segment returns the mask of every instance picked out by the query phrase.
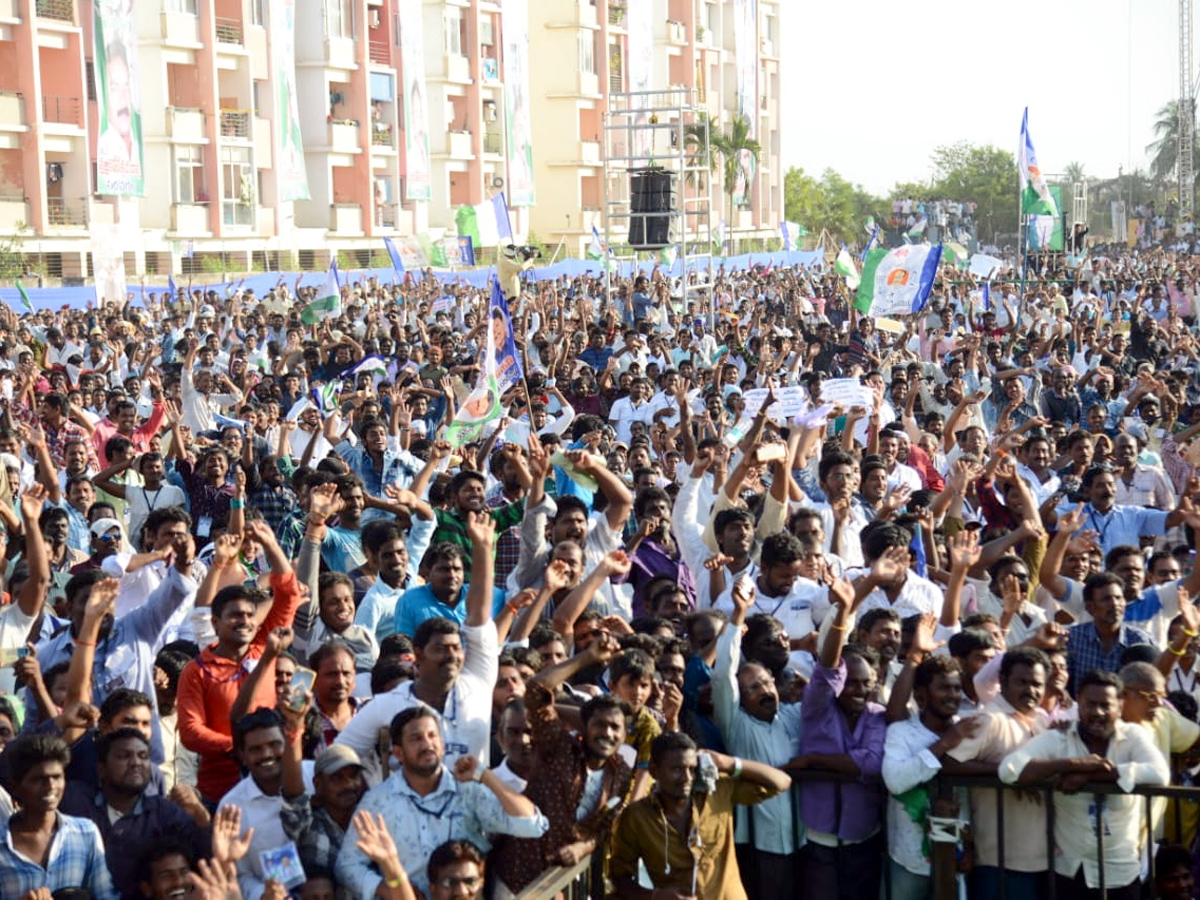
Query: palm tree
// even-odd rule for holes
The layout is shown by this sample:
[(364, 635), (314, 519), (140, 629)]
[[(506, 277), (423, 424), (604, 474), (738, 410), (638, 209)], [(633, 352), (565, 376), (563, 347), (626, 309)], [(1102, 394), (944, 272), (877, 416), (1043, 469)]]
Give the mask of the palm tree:
[[(1144, 148), (1151, 157), (1151, 175), (1154, 181), (1170, 181), (1176, 170), (1178, 155), (1179, 125), (1179, 113), (1178, 100), (1169, 100), (1158, 110), (1153, 128), (1155, 140)], [(1195, 104), (1193, 100), (1193, 121), (1194, 119)], [(1193, 147), (1197, 141), (1193, 134)]]
[(1084, 168), (1083, 164), (1078, 162), (1073, 161), (1066, 166), (1065, 171), (1066, 178), (1069, 183), (1077, 183), (1083, 181), (1085, 177)]
[[(705, 113), (700, 113), (700, 122), (685, 127), (685, 143), (698, 149), (702, 144), (705, 131), (707, 131), (710, 150), (710, 171), (716, 173), (720, 157), (725, 192), (728, 198), (728, 209), (727, 222), (732, 220), (733, 199), (737, 185), (740, 167), (743, 157), (749, 159), (756, 171), (761, 151), (761, 144), (750, 135), (749, 121), (742, 115), (736, 116), (728, 131), (721, 130), (718, 123)], [(749, 203), (750, 186), (746, 185), (746, 204)]]

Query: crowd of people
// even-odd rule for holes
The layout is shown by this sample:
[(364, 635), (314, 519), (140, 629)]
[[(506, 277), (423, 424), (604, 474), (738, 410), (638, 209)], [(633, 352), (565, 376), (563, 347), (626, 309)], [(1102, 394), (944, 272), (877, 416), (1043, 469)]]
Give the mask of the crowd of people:
[(477, 441), (447, 441), (504, 317), (489, 315), (489, 292), (425, 277), (344, 286), (341, 312), (306, 325), (304, 289), (150, 294), (147, 304), (0, 316), (0, 545), (5, 561), (0, 627), (0, 900), (230, 900), (518, 897), (552, 869), (590, 869), (592, 891), (622, 898), (929, 898), (947, 870), (966, 897), (1194, 898), (1200, 804), (1186, 795), (1147, 803), (1138, 791), (1190, 784), (1200, 758), (1200, 567), (1200, 355), (1196, 258), (1155, 248), (998, 273), (986, 292), (964, 271), (944, 265), (921, 314), (880, 320), (860, 313), (832, 267), (760, 267), (673, 279), (658, 269), (633, 279), (532, 281), (507, 302), (522, 370)]
[(891, 231), (900, 234), (908, 233), (923, 219), (954, 239), (968, 241), (975, 234), (977, 204), (973, 202), (944, 199), (916, 199), (905, 197), (892, 201), (892, 213), (888, 223)]

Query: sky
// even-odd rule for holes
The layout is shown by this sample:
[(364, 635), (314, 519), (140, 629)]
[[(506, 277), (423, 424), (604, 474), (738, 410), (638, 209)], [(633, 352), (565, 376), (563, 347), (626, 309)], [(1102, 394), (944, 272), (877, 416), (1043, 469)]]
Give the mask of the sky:
[[(827, 167), (878, 194), (887, 194), (896, 182), (930, 180), (930, 153), (938, 146), (964, 141), (1016, 151), (1023, 109), (1029, 106), (1029, 127), (1042, 172), (1061, 173), (1070, 162), (1082, 163), (1087, 177), (1115, 178), (1119, 167), (1145, 168), (1156, 110), (1179, 94), (1177, 0), (1009, 0), (998, 5), (977, 0), (843, 0), (837, 4), (781, 0), (783, 106), (782, 163), (818, 176)], [(1193, 47), (1193, 69), (1200, 65), (1200, 47)]]

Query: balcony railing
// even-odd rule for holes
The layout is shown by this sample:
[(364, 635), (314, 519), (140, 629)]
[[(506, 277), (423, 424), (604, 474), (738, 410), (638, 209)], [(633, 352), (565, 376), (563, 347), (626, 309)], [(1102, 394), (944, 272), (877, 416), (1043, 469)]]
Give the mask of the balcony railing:
[(613, 2), (609, 4), (608, 13), (608, 18), (609, 24), (616, 25), (622, 25), (625, 17), (626, 7), (624, 3)]
[(43, 95), (43, 120), (47, 123), (64, 124), (82, 126), (81, 109), (81, 102), (79, 98), (75, 97), (56, 95)]
[(369, 52), (369, 60), (374, 63), (386, 66), (391, 65), (390, 47), (386, 41), (377, 41), (373, 40), (369, 42), (368, 50)]
[(389, 128), (383, 128), (376, 126), (372, 128), (371, 137), (371, 143), (375, 146), (395, 147), (394, 132)]
[(36, 0), (36, 16), (74, 23), (74, 0)]
[(244, 45), (243, 26), (241, 20), (221, 17), (215, 17), (215, 30), (218, 43), (240, 46)]
[(87, 203), (85, 199), (48, 198), (47, 205), (48, 223), (53, 226), (68, 226), (83, 227), (87, 225)]
[(233, 110), (221, 109), (220, 114), (220, 133), (222, 137), (227, 138), (249, 139), (251, 135), (252, 119), (252, 111), (246, 110)]
[(483, 135), (483, 152), (489, 154), (502, 154), (502, 136), (500, 132), (485, 131)]

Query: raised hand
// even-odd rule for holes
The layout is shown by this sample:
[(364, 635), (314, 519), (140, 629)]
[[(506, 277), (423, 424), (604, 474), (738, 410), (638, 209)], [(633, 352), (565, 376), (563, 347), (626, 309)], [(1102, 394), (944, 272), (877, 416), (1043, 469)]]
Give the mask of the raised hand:
[(496, 527), (495, 522), (488, 513), (468, 511), (464, 516), (466, 536), (471, 540), (473, 546), (482, 548), (490, 551), (494, 543)]
[(742, 575), (734, 581), (731, 591), (731, 598), (737, 612), (744, 616), (753, 605), (756, 598), (756, 589), (753, 580), (746, 575)]
[(1057, 526), (1059, 531), (1071, 534), (1081, 529), (1086, 519), (1084, 512), (1084, 504), (1080, 504), (1073, 509), (1067, 510), (1058, 515)]
[(547, 568), (544, 578), (545, 585), (551, 592), (556, 592), (570, 586), (571, 581), (568, 564), (562, 560), (553, 560)]
[(36, 524), (47, 496), (47, 490), (41, 483), (35, 482), (21, 492), (20, 505), (24, 522)]
[(264, 656), (275, 658), (290, 648), (294, 639), (294, 633), (292, 627), (280, 626), (271, 630), (268, 635)]
[(225, 532), (219, 535), (214, 542), (212, 565), (219, 568), (227, 566), (236, 561), (241, 551), (243, 540), (242, 534)]
[(922, 615), (917, 623), (910, 647), (910, 653), (926, 656), (933, 653), (942, 643), (934, 641), (934, 636), (937, 626), (937, 615), (930, 612)]
[(242, 814), (239, 806), (228, 804), (219, 809), (213, 819), (212, 828), (212, 851), (214, 860), (220, 862), (235, 863), (244, 858), (253, 839), (254, 830), (251, 826), (242, 834), (241, 827)]
[(708, 571), (715, 571), (734, 562), (733, 557), (724, 554), (718, 553), (705, 560), (703, 567)]
[(120, 584), (116, 578), (105, 578), (93, 585), (86, 601), (84, 615), (84, 621), (98, 621), (113, 612)]
[(973, 529), (962, 529), (949, 541), (948, 550), (952, 570), (959, 571), (967, 571), (979, 563), (982, 552), (978, 542), (978, 531)]
[(458, 758), (455, 763), (453, 771), (453, 775), (458, 782), (463, 783), (469, 782), (475, 780), (475, 773), (479, 766), (479, 762), (476, 757), (469, 755), (465, 755)]
[(385, 820), (381, 814), (374, 814), (364, 811), (360, 811), (355, 814), (353, 822), (357, 835), (356, 845), (359, 850), (378, 866), (398, 860), (398, 850), (387, 828)]
[(608, 632), (600, 632), (590, 644), (585, 652), (592, 663), (607, 665), (620, 651), (620, 644), (617, 638)]
[(628, 555), (624, 550), (619, 549), (609, 552), (601, 563), (610, 576), (620, 576), (628, 574), (632, 568), (632, 561)]
[(345, 506), (344, 501), (338, 492), (337, 485), (331, 483), (312, 487), (309, 496), (309, 520), (315, 522), (319, 519), (323, 522), (340, 512)]

